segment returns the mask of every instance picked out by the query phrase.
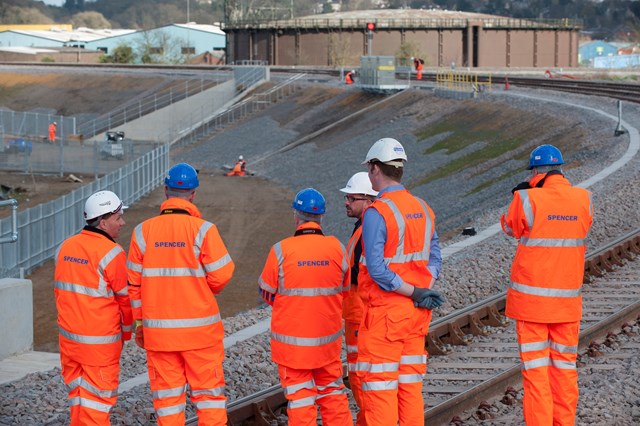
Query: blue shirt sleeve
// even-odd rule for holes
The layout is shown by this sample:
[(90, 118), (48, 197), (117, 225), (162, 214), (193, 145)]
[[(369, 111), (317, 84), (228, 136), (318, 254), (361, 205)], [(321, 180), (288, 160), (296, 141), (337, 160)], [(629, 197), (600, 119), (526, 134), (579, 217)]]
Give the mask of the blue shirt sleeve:
[[(381, 214), (375, 208), (370, 208), (365, 211), (362, 229), (362, 239), (366, 256), (366, 265), (369, 274), (376, 283), (385, 291), (393, 291), (399, 288), (403, 282), (399, 275), (389, 269), (384, 261), (384, 247), (387, 235), (387, 231), (386, 224)], [(428, 268), (434, 278), (438, 277), (440, 272), (442, 263), (438, 233), (434, 231), (433, 237), (430, 242), (430, 252)]]

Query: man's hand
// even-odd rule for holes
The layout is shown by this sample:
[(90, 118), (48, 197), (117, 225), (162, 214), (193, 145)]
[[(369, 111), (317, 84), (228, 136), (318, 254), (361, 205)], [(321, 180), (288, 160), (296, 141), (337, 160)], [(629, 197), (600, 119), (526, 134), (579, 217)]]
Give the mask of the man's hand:
[(135, 331), (135, 341), (136, 343), (139, 347), (144, 349), (144, 341), (143, 328), (142, 321), (140, 320), (136, 320), (135, 322), (136, 326)]
[(434, 309), (442, 305), (446, 301), (443, 295), (437, 291), (423, 288), (415, 287), (411, 297), (416, 307), (430, 309)]

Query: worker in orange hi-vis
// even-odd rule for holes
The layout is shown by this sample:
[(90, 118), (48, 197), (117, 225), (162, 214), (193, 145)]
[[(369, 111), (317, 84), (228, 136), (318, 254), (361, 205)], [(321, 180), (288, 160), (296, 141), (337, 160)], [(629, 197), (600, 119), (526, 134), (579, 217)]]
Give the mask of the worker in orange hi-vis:
[(49, 143), (54, 143), (56, 138), (57, 124), (56, 122), (51, 122), (48, 127), (48, 139)]
[(348, 265), (344, 246), (334, 237), (324, 235), (320, 224), (325, 213), (324, 196), (312, 187), (299, 191), (293, 202), (295, 235), (277, 243), (271, 248), (259, 280), (259, 290), (263, 299), (273, 307), (271, 323), (271, 344), (272, 360), (277, 364), (282, 387), (288, 402), (288, 424), (292, 426), (307, 426), (316, 425), (318, 405), (323, 425), (352, 426), (353, 422), (342, 377), (342, 365), (340, 355), (342, 340), (342, 303), (349, 290)]
[(58, 317), (60, 356), (63, 380), (67, 387), (70, 408), (71, 426), (90, 425), (110, 425), (109, 414), (117, 399), (120, 366), (119, 362), (124, 342), (131, 338), (132, 316), (127, 284), (126, 255), (122, 247), (115, 241), (125, 223), (121, 215), (125, 207), (117, 195), (110, 191), (100, 191), (90, 196), (85, 202), (84, 215), (87, 224), (80, 233), (65, 240), (58, 249), (55, 258), (54, 291)]
[(196, 170), (188, 164), (180, 163), (170, 168), (164, 181), (166, 199), (160, 207), (160, 214), (137, 225), (132, 234), (128, 260), (130, 296), (136, 328), (135, 343), (147, 350), (147, 364), (157, 421), (160, 426), (184, 425), (187, 385), (201, 425), (227, 425), (225, 386), (223, 370), (224, 350), (223, 344), (224, 332), (219, 309), (215, 296), (220, 293), (232, 277), (234, 265), (215, 225), (201, 218), (201, 213), (193, 203), (199, 182)]
[(593, 221), (593, 210), (590, 192), (582, 188), (573, 187), (562, 173), (561, 166), (564, 162), (561, 151), (553, 145), (541, 145), (531, 152), (529, 161), (530, 179), (517, 185), (512, 191), (513, 197), (507, 214), (501, 217), (502, 230), (519, 241), (511, 271), (511, 280), (507, 293), (505, 315), (516, 320), (516, 329), (520, 353), (524, 392), (523, 405), (524, 419), (527, 425), (574, 425), (578, 398), (578, 375), (576, 367), (580, 322), (582, 315), (582, 299), (581, 292), (584, 272), (585, 240)]
[(246, 172), (246, 161), (244, 160), (243, 155), (240, 155), (234, 166), (234, 167), (231, 171), (227, 173), (227, 176), (245, 176)]
[(355, 70), (349, 70), (345, 75), (345, 83), (348, 84), (353, 84), (355, 81)]
[(343, 304), (343, 317), (345, 321), (345, 336), (347, 355), (348, 372), (350, 388), (357, 405), (361, 408), (357, 415), (356, 426), (365, 426), (364, 410), (362, 410), (362, 393), (360, 379), (357, 374), (358, 348), (358, 334), (363, 315), (364, 307), (362, 300), (358, 292), (358, 284), (359, 264), (362, 251), (361, 234), (362, 236), (361, 220), (366, 208), (370, 206), (378, 193), (372, 189), (372, 184), (366, 172), (360, 172), (353, 175), (340, 191), (345, 193), (345, 205), (347, 216), (357, 219), (350, 239), (347, 245), (347, 253), (350, 270), (350, 291)]
[(379, 195), (363, 215), (362, 234), (363, 248), (358, 279), (359, 293), (363, 300), (365, 307), (358, 337), (358, 374), (361, 380), (363, 405), (366, 424), (370, 426), (409, 425), (422, 425), (424, 421), (424, 402), (422, 391), (427, 356), (424, 343), (434, 309), (444, 303), (444, 297), (432, 288), (439, 274), (441, 259), (438, 236), (435, 230), (435, 216), (425, 201), (413, 195), (400, 183), (407, 157), (403, 146), (394, 138), (382, 138), (373, 144), (364, 159), (373, 188)]
[(422, 73), (424, 61), (422, 59), (415, 57), (416, 58), (412, 58), (414, 62), (414, 66), (416, 71), (416, 79), (421, 81), (422, 77)]

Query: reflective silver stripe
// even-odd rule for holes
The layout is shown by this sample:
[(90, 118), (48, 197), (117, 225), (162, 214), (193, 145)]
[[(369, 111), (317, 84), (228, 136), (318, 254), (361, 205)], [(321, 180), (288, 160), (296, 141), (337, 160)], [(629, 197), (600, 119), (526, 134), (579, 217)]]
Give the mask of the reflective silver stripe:
[(278, 292), (279, 294), (289, 296), (301, 296), (305, 297), (324, 296), (331, 296), (341, 294), (343, 290), (342, 287), (328, 287), (324, 288), (287, 288), (279, 289)]
[(276, 258), (278, 263), (278, 292), (284, 289), (284, 271), (283, 267), (284, 259), (281, 246), (281, 242), (277, 242), (273, 247)]
[(142, 272), (143, 268), (141, 264), (135, 263), (129, 260), (127, 260), (127, 268), (135, 272), (139, 272), (138, 273)]
[[(426, 203), (421, 199), (417, 199), (423, 210), (425, 221), (425, 234), (423, 251), (404, 254), (404, 248), (405, 224), (404, 219), (400, 210), (392, 200), (383, 198), (377, 200), (385, 203), (391, 210), (398, 226), (398, 246), (395, 253), (391, 258), (387, 257), (383, 260), (387, 266), (392, 263), (406, 263), (414, 261), (428, 261), (430, 254), (430, 243), (433, 225)], [(366, 265), (361, 257), (361, 264)]]
[(579, 297), (581, 294), (581, 287), (577, 289), (563, 289), (545, 288), (532, 286), (514, 282), (510, 282), (510, 288), (516, 291), (526, 294), (547, 297), (557, 297), (570, 298)]
[(208, 231), (213, 225), (211, 222), (204, 221), (200, 227), (194, 241), (193, 246), (194, 253), (195, 259), (199, 259), (203, 242)]
[(339, 388), (344, 385), (343, 380), (341, 377), (336, 380), (326, 385), (322, 386), (317, 386), (318, 391), (321, 391), (332, 388)]
[(366, 266), (366, 258), (364, 254), (363, 252), (360, 258), (360, 265), (367, 267)]
[(104, 271), (113, 259), (121, 253), (125, 252), (120, 245), (115, 245), (110, 251), (106, 253), (103, 257), (98, 263), (98, 269), (99, 281), (98, 288), (102, 291), (106, 291), (107, 287), (107, 283), (104, 277)]
[(118, 389), (108, 390), (102, 390), (97, 388), (87, 381), (80, 377), (80, 381), (78, 385), (83, 388), (95, 395), (105, 398), (114, 397), (118, 395)]
[(132, 325), (126, 326), (121, 324), (121, 330), (124, 332), (131, 332), (132, 330)]
[(424, 380), (424, 375), (422, 374), (402, 374), (398, 376), (398, 381), (400, 384), (415, 383), (420, 383)]
[(162, 417), (177, 414), (185, 411), (185, 407), (186, 403), (182, 403), (174, 406), (171, 406), (158, 409), (156, 411), (158, 417)]
[(303, 346), (307, 347), (318, 346), (324, 345), (335, 341), (341, 338), (343, 332), (341, 328), (340, 330), (332, 335), (314, 338), (307, 338), (284, 335), (279, 333), (271, 332), (271, 338), (276, 341), (282, 343), (289, 344), (297, 346)]
[(534, 216), (530, 200), (527, 189), (522, 191), (518, 191), (521, 197), (522, 206), (525, 216), (529, 230), (531, 230), (533, 226), (534, 220)]
[(349, 372), (358, 371), (358, 364), (356, 363), (349, 363), (347, 364), (348, 370)]
[(74, 406), (78, 405), (84, 407), (90, 408), (94, 410), (106, 413), (109, 413), (112, 406), (107, 404), (102, 403), (88, 399), (79, 397), (75, 397), (70, 399), (69, 400), (69, 405)]
[(519, 350), (522, 354), (522, 352), (527, 352), (543, 350), (549, 347), (549, 342), (547, 341), (541, 341), (537, 342), (533, 342), (521, 344), (519, 346)]
[[(340, 243), (340, 245), (342, 253), (342, 273), (343, 271), (342, 280), (344, 282), (345, 275), (349, 274), (350, 272), (348, 257), (348, 255), (345, 247)], [(342, 291), (349, 291), (351, 286), (351, 279), (347, 280), (346, 284), (342, 289)]]
[(560, 353), (569, 353), (573, 354), (577, 353), (577, 346), (568, 346), (552, 341), (550, 343), (551, 350), (552, 349)]
[(427, 356), (423, 354), (421, 355), (407, 355), (401, 356), (400, 363), (401, 364), (425, 364), (427, 360)]
[(317, 399), (319, 399), (330, 396), (336, 395), (347, 394), (347, 390), (344, 388), (339, 388), (341, 389), (336, 389), (330, 392), (325, 394), (317, 395)]
[(62, 247), (62, 244), (58, 246), (55, 252), (54, 259), (54, 265), (56, 265), (57, 266), (59, 254)]
[(224, 395), (225, 390), (225, 386), (221, 386), (221, 387), (212, 388), (208, 389), (194, 390), (192, 389), (190, 393), (191, 393), (192, 396), (204, 395), (215, 396), (219, 396)]
[(204, 277), (205, 273), (203, 269), (181, 268), (144, 268), (142, 272), (142, 277)]
[(521, 363), (521, 369), (524, 370), (528, 370), (547, 366), (551, 363), (550, 362), (549, 358), (545, 357), (544, 358), (540, 358)]
[(64, 337), (70, 340), (81, 343), (88, 344), (106, 344), (113, 343), (117, 342), (121, 340), (121, 334), (119, 333), (114, 335), (102, 336), (90, 336), (75, 334), (68, 331), (59, 326), (59, 333)]
[(181, 386), (173, 388), (156, 390), (152, 392), (152, 399), (156, 399), (181, 396), (181, 395), (186, 393), (187, 386), (186, 384)]
[(179, 328), (196, 327), (210, 325), (218, 322), (221, 320), (220, 313), (209, 317), (187, 319), (168, 319), (164, 320), (156, 319), (143, 319), (143, 326), (150, 328)]
[(131, 303), (131, 307), (134, 308), (140, 308), (142, 305), (142, 301), (140, 300), (131, 299), (130, 301)]
[(144, 255), (146, 250), (146, 242), (143, 235), (142, 230), (142, 223), (141, 223), (134, 228), (134, 232), (137, 244), (139, 248), (141, 254)]
[(395, 362), (385, 363), (379, 363), (373, 364), (366, 362), (358, 362), (357, 367), (358, 371), (367, 371), (372, 373), (395, 372), (399, 370), (399, 363)]
[(561, 360), (551, 359), (551, 366), (558, 369), (571, 369), (575, 370), (576, 368), (576, 362), (565, 361)]
[(68, 392), (70, 392), (80, 386), (83, 380), (81, 376), (77, 378), (66, 384), (66, 388)]
[(346, 348), (347, 353), (349, 354), (358, 353), (358, 346), (356, 345), (347, 345)]
[(316, 404), (315, 403), (316, 398), (315, 396), (311, 396), (309, 397), (304, 398), (297, 400), (289, 401), (288, 405), (288, 409), (293, 409), (300, 408), (312, 405)]
[(115, 292), (116, 295), (123, 296), (127, 296), (128, 294), (128, 286), (125, 286), (124, 288), (119, 291)]
[(208, 409), (226, 409), (226, 400), (203, 400), (205, 401), (200, 401), (194, 402), (194, 404), (197, 410)]
[(292, 394), (302, 389), (314, 389), (315, 385), (314, 381), (313, 380), (309, 380), (309, 381), (291, 385), (284, 388), (283, 391), (285, 396)]
[(584, 239), (563, 239), (541, 238), (536, 238), (520, 237), (520, 244), (529, 247), (580, 247), (585, 246)]
[(216, 261), (212, 262), (208, 264), (204, 265), (204, 268), (207, 273), (213, 272), (218, 270), (225, 266), (231, 262), (231, 258), (229, 254), (228, 253)]
[(398, 388), (398, 380), (393, 380), (391, 381), (364, 382), (362, 384), (362, 391), (375, 391), (390, 390), (394, 390)]
[(274, 293), (274, 291), (272, 287), (262, 279), (262, 276), (260, 276), (258, 282), (260, 288), (267, 291), (271, 293)]
[(113, 297), (114, 293), (109, 289), (102, 290), (100, 289), (90, 288), (83, 285), (59, 281), (54, 281), (54, 287), (59, 290), (67, 291), (88, 296), (92, 297), (101, 298), (109, 298)]

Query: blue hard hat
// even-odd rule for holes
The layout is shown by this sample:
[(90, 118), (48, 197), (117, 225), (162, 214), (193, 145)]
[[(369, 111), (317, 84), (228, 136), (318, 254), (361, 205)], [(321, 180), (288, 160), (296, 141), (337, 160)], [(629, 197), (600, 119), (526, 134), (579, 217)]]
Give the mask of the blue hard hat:
[(542, 166), (547, 166), (560, 165), (564, 164), (563, 158), (561, 153), (559, 149), (552, 145), (546, 144), (537, 147), (531, 152), (529, 161), (528, 170), (530, 170), (535, 167)]
[(197, 171), (190, 165), (186, 163), (179, 163), (170, 168), (168, 171), (164, 181), (165, 185), (171, 188), (180, 189), (193, 189), (199, 187), (199, 181), (197, 175)]
[(307, 213), (320, 215), (325, 213), (325, 199), (320, 192), (312, 188), (306, 188), (297, 193), (291, 207), (297, 210)]

